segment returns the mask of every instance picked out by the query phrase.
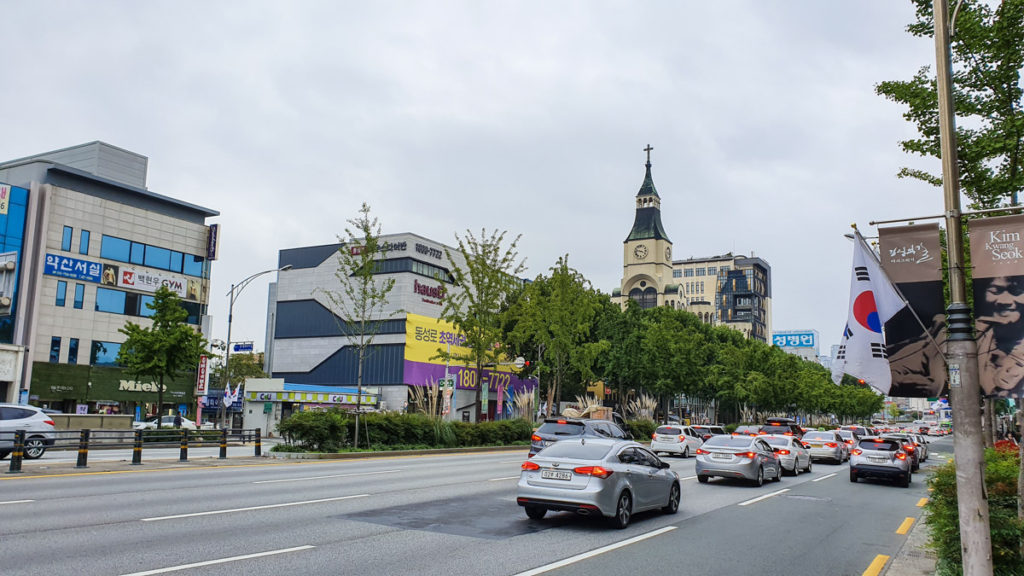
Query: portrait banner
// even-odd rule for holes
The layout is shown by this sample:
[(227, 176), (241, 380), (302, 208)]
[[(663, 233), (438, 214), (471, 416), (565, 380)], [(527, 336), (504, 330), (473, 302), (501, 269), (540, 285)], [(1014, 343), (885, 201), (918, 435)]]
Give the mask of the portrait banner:
[(946, 334), (939, 224), (930, 224), (879, 228), (880, 261), (887, 275), (909, 304), (885, 323), (886, 350), (889, 361), (892, 380), (889, 396), (900, 397), (938, 397), (945, 387), (947, 372), (944, 357)]
[(979, 380), (983, 395), (1000, 397), (1015, 397), (1024, 394), (1024, 215), (1014, 215), (973, 220), (969, 222), (970, 251), (973, 276), (974, 313), (978, 351)]

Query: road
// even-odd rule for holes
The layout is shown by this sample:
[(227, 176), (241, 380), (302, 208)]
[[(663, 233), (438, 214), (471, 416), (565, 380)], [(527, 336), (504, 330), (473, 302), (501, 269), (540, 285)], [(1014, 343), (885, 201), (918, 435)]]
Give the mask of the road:
[(115, 474), (68, 474), (55, 477), (0, 476), (0, 561), (4, 575), (88, 575), (199, 574), (210, 575), (355, 574), (480, 575), (585, 574), (712, 574), (863, 575), (878, 557), (895, 555), (906, 537), (895, 532), (920, 519), (927, 467), (952, 453), (951, 439), (932, 439), (932, 456), (909, 490), (871, 481), (850, 484), (846, 465), (815, 464), (814, 471), (757, 488), (725, 479), (699, 485), (694, 478), (694, 460), (668, 459), (683, 479), (683, 500), (678, 515), (642, 514), (625, 530), (611, 530), (602, 522), (566, 514), (550, 514), (542, 521), (529, 520), (515, 502), (515, 485), (525, 453), (511, 452), (378, 458), (350, 461), (270, 462), (241, 466), (129, 471)]

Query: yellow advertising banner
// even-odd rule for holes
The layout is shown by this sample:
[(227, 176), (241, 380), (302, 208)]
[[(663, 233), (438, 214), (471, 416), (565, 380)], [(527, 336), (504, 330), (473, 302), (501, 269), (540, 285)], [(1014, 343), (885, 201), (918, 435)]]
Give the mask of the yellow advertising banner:
[(443, 360), (436, 358), (439, 350), (448, 351), (448, 346), (451, 345), (451, 354), (459, 356), (468, 357), (470, 350), (460, 345), (465, 341), (465, 337), (455, 331), (454, 327), (449, 323), (442, 320), (409, 313), (406, 318), (406, 342), (404, 359), (408, 361), (436, 364), (444, 364)]

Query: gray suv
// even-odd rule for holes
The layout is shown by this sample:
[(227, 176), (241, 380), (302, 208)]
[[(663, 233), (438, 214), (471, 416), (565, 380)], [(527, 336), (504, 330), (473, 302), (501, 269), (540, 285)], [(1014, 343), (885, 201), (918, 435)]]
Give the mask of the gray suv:
[(576, 439), (583, 437), (607, 438), (623, 440), (632, 440), (632, 436), (613, 421), (597, 419), (547, 418), (532, 434), (529, 455), (530, 459), (547, 446), (561, 440)]
[(897, 484), (904, 487), (910, 487), (912, 471), (911, 467), (912, 457), (905, 452), (899, 439), (895, 438), (873, 437), (867, 437), (859, 440), (856, 448), (851, 452), (850, 461), (850, 481), (855, 483), (861, 478), (879, 478), (892, 480)]
[(25, 430), (24, 457), (28, 459), (36, 459), (41, 457), (45, 452), (48, 446), (52, 446), (55, 438), (55, 422), (39, 408), (28, 405), (0, 403), (0, 459), (6, 458), (9, 453), (13, 451), (15, 430)]

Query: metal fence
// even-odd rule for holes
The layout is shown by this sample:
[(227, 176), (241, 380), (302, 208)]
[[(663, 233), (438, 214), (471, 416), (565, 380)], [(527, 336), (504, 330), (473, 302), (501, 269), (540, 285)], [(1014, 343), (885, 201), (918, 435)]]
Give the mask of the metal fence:
[[(97, 430), (57, 431), (50, 434), (44, 441), (47, 449), (77, 449), (78, 454), (76, 468), (87, 468), (89, 450), (98, 446), (105, 448), (132, 448), (132, 465), (141, 465), (144, 448), (156, 448), (179, 447), (179, 462), (188, 462), (188, 447), (197, 447), (219, 445), (219, 459), (227, 459), (227, 447), (229, 442), (239, 442), (243, 444), (254, 443), (254, 457), (262, 456), (261, 429), (242, 429), (194, 430), (168, 428), (148, 430)], [(20, 473), (25, 456), (27, 432), (23, 430), (15, 431), (8, 473)]]

